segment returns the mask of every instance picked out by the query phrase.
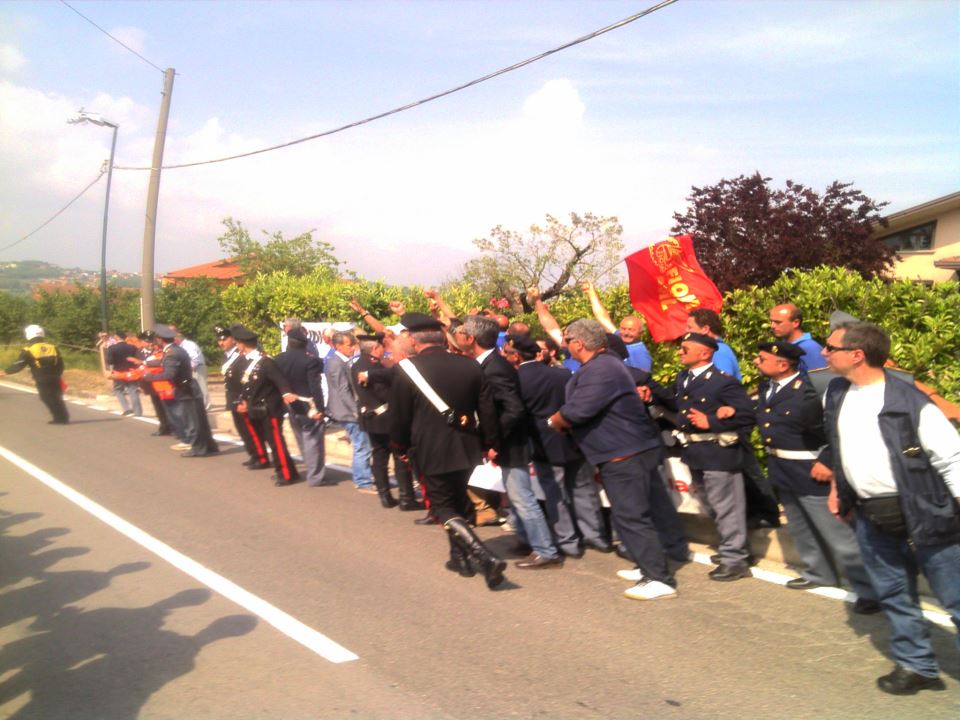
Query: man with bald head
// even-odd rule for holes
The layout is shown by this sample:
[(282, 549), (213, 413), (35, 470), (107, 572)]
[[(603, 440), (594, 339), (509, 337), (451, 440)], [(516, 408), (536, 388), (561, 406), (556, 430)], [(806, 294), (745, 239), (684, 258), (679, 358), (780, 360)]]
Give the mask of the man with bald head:
[(641, 317), (633, 315), (625, 316), (620, 322), (619, 327), (615, 326), (609, 314), (603, 304), (592, 282), (584, 281), (581, 285), (583, 292), (588, 296), (595, 319), (609, 333), (613, 333), (620, 336), (627, 348), (628, 354), (625, 364), (631, 367), (650, 372), (652, 368), (652, 357), (640, 338), (644, 328), (644, 321)]
[(808, 334), (801, 329), (802, 321), (802, 313), (796, 305), (789, 303), (776, 306), (770, 310), (769, 317), (771, 332), (777, 340), (782, 340), (796, 345), (804, 351), (804, 356), (800, 359), (799, 368), (801, 374), (826, 366), (826, 362), (821, 353), (823, 347)]

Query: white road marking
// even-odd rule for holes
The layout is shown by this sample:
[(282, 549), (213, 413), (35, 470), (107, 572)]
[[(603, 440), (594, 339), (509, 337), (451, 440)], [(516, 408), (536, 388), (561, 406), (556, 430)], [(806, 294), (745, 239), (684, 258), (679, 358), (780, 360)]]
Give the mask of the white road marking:
[(119, 532), (200, 582), (259, 617), (292, 639), (333, 663), (341, 663), (360, 659), (357, 655), (274, 606), (153, 537), (4, 447), (0, 446), (0, 456), (24, 471)]
[[(856, 595), (842, 588), (825, 586), (803, 591), (812, 594), (827, 598), (853, 603), (858, 599)], [(753, 578), (784, 586), (795, 577), (757, 567), (750, 568)], [(947, 614), (942, 612), (924, 609), (922, 614), (931, 622), (946, 627), (955, 627), (952, 618)], [(702, 553), (694, 553), (693, 560), (698, 563), (710, 566), (713, 565), (708, 554)]]

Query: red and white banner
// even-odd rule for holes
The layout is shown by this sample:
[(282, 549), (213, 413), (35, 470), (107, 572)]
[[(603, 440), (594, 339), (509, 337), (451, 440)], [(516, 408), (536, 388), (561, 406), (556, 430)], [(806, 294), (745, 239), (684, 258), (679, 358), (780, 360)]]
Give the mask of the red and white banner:
[(722, 305), (722, 295), (714, 283), (707, 277), (696, 258), (691, 235), (679, 235), (653, 244), (625, 258), (628, 270), (631, 302), (634, 308), (645, 317), (652, 339), (657, 342), (676, 339), (685, 332), (685, 325), (689, 311), (702, 307), (720, 312)]

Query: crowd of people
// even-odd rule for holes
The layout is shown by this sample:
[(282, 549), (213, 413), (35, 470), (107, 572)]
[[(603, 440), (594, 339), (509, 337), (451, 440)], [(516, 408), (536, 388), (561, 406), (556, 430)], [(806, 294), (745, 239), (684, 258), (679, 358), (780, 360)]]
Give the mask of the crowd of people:
[[(477, 526), (506, 524), (515, 532), (518, 571), (556, 570), (588, 551), (619, 553), (634, 565), (616, 574), (629, 583), (625, 597), (645, 601), (677, 597), (676, 569), (692, 559), (683, 525), (670, 495), (667, 458), (689, 468), (693, 495), (716, 525), (719, 541), (709, 580), (729, 583), (751, 576), (750, 528), (780, 526), (781, 507), (801, 562), (799, 577), (786, 583), (795, 590), (848, 584), (856, 595), (853, 613), (886, 613), (896, 667), (876, 682), (885, 693), (904, 694), (943, 687), (916, 591), (918, 567), (954, 623), (960, 626), (960, 437), (947, 416), (953, 408), (928, 387), (889, 366), (890, 339), (880, 328), (838, 312), (831, 319), (831, 333), (822, 346), (804, 330), (801, 311), (789, 302), (769, 309), (769, 338), (758, 338), (753, 362), (763, 379), (753, 392), (742, 385), (739, 359), (723, 339), (722, 317), (710, 309), (693, 309), (677, 351), (683, 369), (669, 385), (653, 380), (651, 354), (641, 340), (643, 318), (629, 315), (615, 325), (591, 283), (582, 285), (594, 314), (561, 327), (533, 287), (526, 291), (545, 333), (537, 337), (527, 325), (486, 311), (458, 317), (435, 290), (427, 291), (430, 314), (405, 312), (401, 303), (390, 303), (401, 322), (389, 327), (353, 300), (352, 307), (370, 332), (343, 325), (309, 333), (295, 317), (283, 321), (286, 349), (272, 358), (262, 351), (256, 333), (241, 325), (218, 327), (226, 400), (252, 470), (273, 469), (273, 483), (284, 488), (302, 479), (282, 433), (288, 417), (309, 486), (331, 484), (325, 465), (325, 425), (340, 425), (352, 446), (351, 478), (358, 492), (376, 495), (385, 509), (426, 512), (416, 523), (443, 526), (450, 550), (446, 568), (468, 578), (480, 573), (490, 589), (502, 584), (508, 565), (476, 533)], [(156, 435), (175, 435), (184, 458), (204, 457), (218, 452), (204, 410), (209, 405), (195, 361), (175, 327), (160, 325), (152, 332), (116, 339), (104, 353), (124, 414), (141, 414), (137, 388), (149, 395), (160, 422)], [(42, 371), (42, 330), (17, 362)], [(767, 470), (763, 473), (750, 438), (757, 427)], [(399, 496), (393, 497), (390, 461)]]

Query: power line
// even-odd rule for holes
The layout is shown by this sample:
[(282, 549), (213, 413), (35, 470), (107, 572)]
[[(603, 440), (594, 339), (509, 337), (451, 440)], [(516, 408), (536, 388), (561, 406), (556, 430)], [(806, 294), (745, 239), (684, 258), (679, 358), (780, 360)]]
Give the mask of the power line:
[[(346, 125), (292, 141), (248, 152), (209, 160), (162, 166), (163, 170), (184, 168), (217, 163), (248, 157), (281, 149), (348, 130), (419, 106), (471, 87), (526, 66), (559, 52), (625, 26), (677, 1), (675, 0), (663, 0), (643, 11), (559, 46), (486, 75), (442, 92)], [(154, 170), (150, 167), (115, 166), (119, 170)]]
[[(92, 181), (62, 208), (43, 223), (32, 231), (18, 240), (3, 247), (0, 247), (0, 252), (5, 251), (17, 245), (32, 236), (51, 222), (66, 210), (100, 180), (107, 171), (105, 167), (102, 167), (97, 177)], [(104, 161), (104, 166), (108, 163)]]
[(60, 2), (83, 19), (106, 35), (127, 50), (149, 65), (162, 73), (164, 70), (110, 33), (102, 27), (79, 11), (64, 0), (60, 0)]

